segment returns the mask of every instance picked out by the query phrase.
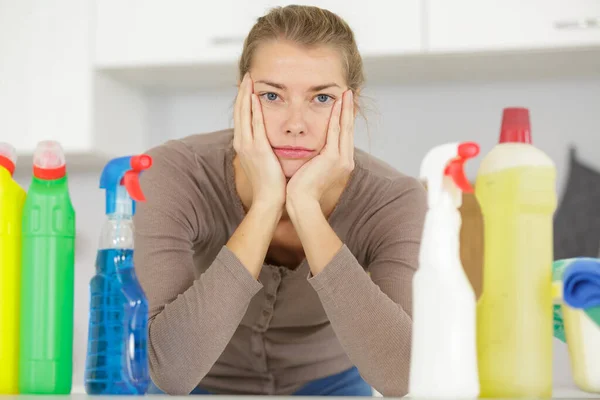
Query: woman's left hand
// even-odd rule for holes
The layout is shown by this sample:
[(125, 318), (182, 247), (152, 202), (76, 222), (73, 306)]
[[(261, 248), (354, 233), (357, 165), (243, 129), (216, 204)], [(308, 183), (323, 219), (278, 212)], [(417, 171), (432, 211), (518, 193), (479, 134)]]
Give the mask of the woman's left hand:
[(319, 154), (301, 167), (292, 177), (286, 186), (286, 206), (288, 214), (292, 215), (293, 210), (289, 209), (295, 204), (300, 206), (306, 202), (319, 202), (326, 191), (339, 182), (344, 182), (354, 169), (354, 106), (352, 90), (347, 90), (343, 95), (333, 106), (328, 128), (326, 143)]

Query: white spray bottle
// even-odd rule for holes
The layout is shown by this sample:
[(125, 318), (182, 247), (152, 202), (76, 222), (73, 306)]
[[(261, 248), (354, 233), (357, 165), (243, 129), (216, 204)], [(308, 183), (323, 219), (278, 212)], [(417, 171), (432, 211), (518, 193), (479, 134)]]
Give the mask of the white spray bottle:
[(433, 148), (425, 157), (421, 165), (420, 178), (426, 180), (428, 188), (428, 212), (426, 216), (419, 257), (419, 268), (415, 274), (413, 284), (413, 328), (409, 394), (410, 398), (477, 398), (480, 392), (478, 374), (476, 338), (476, 298), (472, 287), (464, 271), (460, 258), (459, 238), (462, 218), (458, 209), (462, 203), (462, 192), (472, 192), (472, 188), (464, 173), (463, 165), (467, 159), (475, 157), (479, 152), (479, 146), (472, 142), (446, 144)]

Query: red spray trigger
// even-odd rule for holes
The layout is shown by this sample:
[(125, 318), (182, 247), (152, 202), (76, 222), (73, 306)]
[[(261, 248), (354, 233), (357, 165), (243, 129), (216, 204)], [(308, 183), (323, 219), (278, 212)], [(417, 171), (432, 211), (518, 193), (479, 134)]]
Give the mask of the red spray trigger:
[(139, 175), (142, 171), (151, 167), (152, 163), (152, 158), (148, 155), (143, 154), (141, 155), (131, 157), (131, 165), (132, 169), (126, 172), (123, 179), (123, 182), (130, 197), (135, 201), (145, 201), (145, 197), (142, 191), (139, 181)]
[(473, 189), (464, 172), (464, 164), (468, 159), (473, 158), (479, 154), (480, 149), (478, 144), (473, 142), (466, 142), (460, 144), (458, 148), (458, 155), (454, 160), (450, 161), (445, 170), (444, 174), (451, 177), (456, 185), (465, 193), (472, 193)]

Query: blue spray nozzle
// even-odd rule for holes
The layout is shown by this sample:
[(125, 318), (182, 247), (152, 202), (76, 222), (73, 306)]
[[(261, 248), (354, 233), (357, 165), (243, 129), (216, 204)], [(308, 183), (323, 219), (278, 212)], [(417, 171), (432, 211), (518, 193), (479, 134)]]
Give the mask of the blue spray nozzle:
[(143, 154), (135, 156), (127, 156), (113, 159), (107, 163), (103, 170), (100, 181), (100, 188), (106, 190), (106, 214), (114, 214), (117, 210), (117, 205), (120, 199), (119, 196), (129, 195), (131, 203), (131, 215), (135, 214), (135, 202), (145, 200), (139, 181), (139, 174), (144, 170), (149, 168), (152, 164), (152, 159), (149, 155)]

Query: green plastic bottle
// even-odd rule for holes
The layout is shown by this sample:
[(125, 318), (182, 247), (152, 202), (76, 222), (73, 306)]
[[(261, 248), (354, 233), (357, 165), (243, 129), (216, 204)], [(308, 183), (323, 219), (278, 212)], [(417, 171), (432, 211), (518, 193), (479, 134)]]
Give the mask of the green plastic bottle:
[(75, 236), (75, 213), (70, 199), (64, 154), (60, 145), (51, 141), (39, 142), (34, 155), (33, 178), (29, 188), (23, 210), (22, 237), (22, 267), (19, 372), (19, 392), (25, 394), (69, 394), (72, 386), (73, 323), (74, 317), (74, 258)]

